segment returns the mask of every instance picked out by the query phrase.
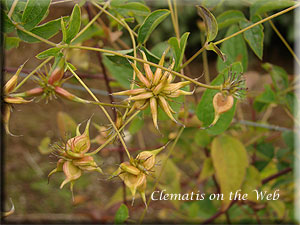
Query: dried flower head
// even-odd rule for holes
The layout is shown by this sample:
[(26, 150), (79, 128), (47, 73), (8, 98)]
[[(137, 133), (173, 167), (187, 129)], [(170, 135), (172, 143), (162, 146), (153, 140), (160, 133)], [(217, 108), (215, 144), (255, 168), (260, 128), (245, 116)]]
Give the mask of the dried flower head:
[(56, 145), (56, 155), (59, 159), (57, 163), (57, 167), (49, 173), (48, 178), (49, 179), (51, 175), (57, 172), (64, 172), (65, 176), (66, 176), (65, 180), (61, 184), (60, 188), (63, 188), (65, 184), (70, 183), (70, 188), (73, 197), (73, 186), (75, 181), (81, 177), (83, 171), (98, 171), (99, 173), (103, 173), (100, 167), (97, 165), (92, 156), (86, 156), (85, 153), (89, 151), (90, 147), (89, 128), (90, 123), (90, 119), (89, 119), (86, 126), (85, 130), (82, 135), (79, 130), (81, 124), (78, 125), (76, 131), (76, 137), (70, 138), (64, 146)]
[(111, 177), (119, 176), (130, 190), (133, 198), (132, 205), (134, 202), (136, 191), (140, 193), (143, 201), (147, 208), (145, 192), (147, 181), (147, 176), (151, 175), (150, 173), (155, 171), (151, 170), (154, 168), (156, 160), (156, 155), (166, 148), (167, 144), (157, 149), (148, 151), (144, 151), (140, 153), (134, 158), (130, 158), (130, 161), (121, 163), (117, 171), (114, 172)]
[[(194, 92), (188, 92), (180, 89), (190, 84), (190, 81), (185, 81), (176, 83), (172, 83), (174, 79), (173, 75), (167, 71), (163, 72), (162, 68), (157, 68), (154, 74), (152, 72), (149, 64), (144, 63), (144, 67), (145, 75), (143, 75), (133, 62), (131, 64), (139, 80), (136, 84), (139, 88), (131, 90), (121, 91), (122, 92), (113, 93), (113, 95), (125, 95), (130, 96), (125, 101), (134, 101), (134, 103), (129, 113), (129, 114), (136, 110), (144, 110), (150, 105), (154, 126), (158, 129), (158, 123), (157, 118), (158, 110), (158, 106), (160, 106), (170, 119), (175, 122), (178, 123), (174, 117), (175, 111), (171, 107), (169, 103), (174, 98), (178, 97), (182, 95), (192, 95)], [(159, 65), (162, 66), (164, 65), (166, 50), (160, 59)], [(147, 57), (142, 50), (143, 60), (147, 61)], [(168, 69), (171, 70), (174, 66), (174, 59), (173, 62)]]

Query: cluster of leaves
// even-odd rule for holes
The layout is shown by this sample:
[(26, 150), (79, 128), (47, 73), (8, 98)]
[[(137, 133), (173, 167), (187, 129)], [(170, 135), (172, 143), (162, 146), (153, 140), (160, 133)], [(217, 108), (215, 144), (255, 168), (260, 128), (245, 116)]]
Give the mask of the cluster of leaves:
[[(63, 74), (67, 69), (75, 76), (76, 67), (71, 63), (67, 55), (72, 55), (73, 48), (85, 49), (84, 43), (97, 43), (100, 48), (89, 47), (93, 50), (102, 52), (102, 59), (105, 69), (118, 82), (109, 84), (130, 91), (136, 91), (140, 85), (147, 97), (138, 95), (127, 99), (129, 103), (123, 107), (134, 107), (133, 101), (149, 101), (150, 108), (137, 107), (137, 110), (144, 109), (143, 116), (148, 117), (150, 113), (157, 129), (157, 121), (163, 121), (161, 133), (165, 134), (161, 141), (174, 138), (178, 143), (176, 156), (170, 160), (165, 154), (157, 157), (166, 163), (160, 168), (155, 169), (155, 177), (162, 177), (157, 187), (162, 190), (166, 188), (168, 193), (178, 193), (192, 189), (184, 189), (182, 184), (192, 167), (198, 178), (187, 182), (196, 185), (202, 185), (206, 193), (218, 191), (224, 195), (223, 201), (172, 202), (176, 210), (170, 210), (169, 219), (183, 218), (189, 221), (202, 221), (217, 213), (217, 209), (227, 213), (235, 220), (244, 219), (253, 220), (246, 214), (257, 212), (262, 219), (269, 219), (267, 212), (275, 213), (278, 219), (293, 219), (293, 215), (286, 216), (285, 212), (292, 213), (291, 194), (293, 190), (291, 178), (279, 179), (266, 185), (263, 180), (292, 164), (294, 146), (290, 143), (294, 132), (288, 131), (281, 134), (285, 147), (278, 147), (268, 140), (269, 133), (263, 128), (245, 128), (238, 124), (232, 125), (236, 109), (240, 103), (238, 97), (244, 94), (245, 87), (240, 76), (230, 77), (230, 73), (241, 74), (248, 71), (248, 46), (261, 61), (263, 56), (264, 28), (262, 24), (255, 25), (269, 12), (292, 6), (295, 2), (288, 0), (281, 0), (275, 3), (269, 0), (257, 0), (250, 3), (246, 13), (241, 10), (228, 10), (215, 17), (209, 9), (218, 10), (222, 5), (222, 0), (215, 5), (204, 0), (197, 10), (203, 21), (199, 24), (200, 32), (204, 32), (206, 36), (203, 46), (203, 51), (213, 51), (218, 55), (217, 64), (218, 75), (207, 86), (180, 73), (185, 66), (184, 60), (190, 31), (170, 38), (149, 49), (147, 43), (153, 32), (158, 30), (160, 24), (174, 16), (173, 10), (163, 9), (152, 10), (142, 1), (129, 1), (113, 0), (108, 4), (102, 1), (88, 2), (83, 1), (73, 8), (71, 15), (42, 23), (48, 14), (51, 0), (38, 0), (19, 1), (5, 0), (4, 22), (5, 44), (7, 49), (18, 47), (20, 41), (31, 43), (44, 42), (52, 47), (36, 55), (37, 59), (55, 59), (50, 72), (44, 77), (39, 95), (52, 90), (70, 100), (85, 104), (92, 102), (72, 95), (59, 87), (68, 79), (63, 79)], [(254, 97), (253, 110), (259, 113), (264, 112), (272, 106), (278, 105), (294, 115), (296, 97), (290, 89), (292, 83), (284, 69), (270, 63), (265, 63), (261, 65), (272, 77), (272, 84), (266, 85), (264, 91)], [(122, 179), (134, 195), (136, 190), (140, 191), (144, 202), (146, 191), (146, 177), (155, 164), (154, 156), (150, 156), (151, 166), (147, 167), (149, 157), (140, 159), (145, 151), (133, 159), (127, 151), (129, 162), (121, 162), (120, 167), (115, 175)], [(183, 96), (174, 96), (164, 93), (168, 103), (164, 106), (164, 97), (153, 94), (159, 85), (165, 85), (160, 89), (161, 93), (172, 85), (174, 74), (195, 84), (206, 88), (199, 102), (193, 103)], [(80, 177), (83, 170), (97, 170), (93, 159), (83, 160), (94, 163), (92, 169), (77, 162), (85, 157), (89, 148), (78, 152), (79, 156), (69, 152), (67, 145), (62, 152), (64, 166), (73, 165), (65, 168), (66, 182), (72, 182)], [(221, 93), (225, 96), (235, 96), (231, 106), (215, 120), (217, 107), (213, 104), (216, 94)], [(281, 187), (282, 200), (274, 201), (258, 201), (252, 191), (254, 189), (272, 191)], [(123, 145), (121, 131), (128, 121), (127, 108), (111, 126), (119, 132), (103, 137), (110, 144), (118, 134)], [(230, 192), (234, 192), (240, 189), (249, 195), (248, 201), (240, 203), (240, 207), (231, 207), (232, 202), (228, 198)], [(92, 19), (88, 20), (82, 14), (84, 3), (87, 9), (93, 5), (100, 8), (100, 12)], [(130, 123), (129, 131), (134, 135), (142, 130), (144, 122), (139, 116)], [(121, 223), (128, 219), (128, 208), (122, 204), (115, 217), (115, 223)], [(8, 98), (31, 97), (27, 94), (14, 93), (16, 86), (16, 80), (13, 86), (6, 94)], [(168, 120), (181, 121), (187, 128), (175, 132)], [(48, 152), (49, 139), (44, 139), (39, 149), (43, 152)], [(98, 17), (104, 10), (108, 16), (108, 26)], [(50, 39), (61, 31), (60, 44), (53, 43)], [(118, 190), (109, 205), (120, 201), (120, 191)], [(134, 72), (142, 83), (131, 83)], [(119, 42), (128, 47), (124, 50), (118, 50)], [(139, 71), (143, 71), (137, 61), (144, 64), (145, 75)], [(56, 68), (60, 69), (59, 78), (54, 74)], [(252, 142), (246, 142), (250, 136), (257, 138)], [(137, 48), (144, 58), (137, 58)], [(157, 108), (156, 98), (160, 99), (161, 106)], [(75, 138), (81, 144), (80, 133)], [(194, 94), (186, 89), (179, 92)], [(127, 41), (132, 42), (132, 48), (128, 46)], [(167, 48), (171, 49), (170, 53), (165, 53)], [(191, 118), (185, 116), (192, 112)], [(67, 125), (63, 120), (60, 125)], [(203, 162), (200, 170), (199, 161)], [(150, 186), (157, 186), (151, 181)], [(165, 67), (165, 72), (159, 67)], [(154, 79), (160, 81), (155, 84)], [(168, 84), (163, 83), (168, 79)]]

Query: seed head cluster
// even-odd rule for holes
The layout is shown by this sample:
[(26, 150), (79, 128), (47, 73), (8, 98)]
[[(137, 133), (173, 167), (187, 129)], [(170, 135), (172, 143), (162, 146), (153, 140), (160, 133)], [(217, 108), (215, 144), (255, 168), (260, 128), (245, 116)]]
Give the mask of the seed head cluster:
[[(136, 110), (144, 110), (150, 105), (154, 126), (158, 129), (158, 105), (163, 110), (172, 121), (177, 122), (173, 115), (175, 112), (170, 106), (169, 102), (178, 97), (182, 95), (191, 95), (194, 93), (182, 90), (180, 89), (192, 83), (189, 81), (184, 81), (176, 83), (173, 83), (174, 79), (173, 75), (168, 71), (164, 71), (160, 68), (157, 68), (154, 74), (151, 69), (149, 64), (144, 63), (144, 69), (145, 75), (139, 70), (135, 64), (131, 63), (131, 65), (133, 68), (139, 81), (140, 82), (135, 82), (139, 88), (113, 93), (113, 95), (124, 95), (129, 96), (125, 101), (134, 101), (131, 109), (129, 112), (129, 114)], [(165, 51), (159, 63), (163, 67), (166, 53)], [(173, 62), (167, 70), (172, 70), (174, 66), (174, 60)], [(143, 58), (147, 62), (147, 58), (144, 52), (142, 52)]]

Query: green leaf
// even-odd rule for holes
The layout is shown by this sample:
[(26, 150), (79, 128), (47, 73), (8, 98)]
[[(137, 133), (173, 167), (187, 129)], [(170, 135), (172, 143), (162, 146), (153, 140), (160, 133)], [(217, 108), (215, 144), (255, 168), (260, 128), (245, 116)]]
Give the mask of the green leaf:
[(247, 169), (247, 171), (245, 179), (241, 189), (243, 194), (248, 194), (248, 199), (255, 202), (258, 201), (257, 198), (256, 193), (252, 191), (255, 190), (257, 190), (261, 185), (261, 180), (259, 171), (253, 166), (251, 164)]
[(274, 86), (277, 91), (283, 90), (287, 88), (288, 86), (288, 76), (286, 71), (281, 67), (269, 63), (265, 63), (261, 66), (269, 73), (270, 73), (272, 80)]
[(261, 15), (264, 13), (275, 10), (286, 8), (291, 6), (295, 4), (295, 1), (289, 0), (275, 0), (277, 1), (271, 0), (256, 0), (250, 7), (250, 13), (251, 17), (255, 15)]
[[(263, 52), (263, 45), (264, 37), (263, 26), (260, 24), (242, 33), (246, 41), (255, 54), (262, 60)], [(252, 21), (245, 20), (241, 20), (239, 23), (241, 29), (245, 28), (253, 24), (261, 19), (261, 17), (257, 16), (255, 16), (253, 20), (252, 18)]]
[[(35, 34), (45, 39), (48, 39), (52, 37), (58, 33), (61, 27), (60, 24), (60, 19), (56, 19), (48, 22), (36, 27), (30, 31), (30, 32)], [(37, 39), (19, 30), (18, 29), (17, 33), (21, 40), (31, 43), (39, 42), (41, 41)], [(68, 17), (64, 17), (63, 19), (68, 21)]]
[(93, 24), (92, 25), (76, 38), (72, 43), (73, 44), (81, 43), (86, 40), (90, 39), (97, 36), (98, 37), (102, 37), (104, 36), (104, 32), (103, 29), (100, 29), (102, 28)]
[(141, 50), (145, 52), (146, 56), (148, 61), (158, 64), (160, 60), (160, 57), (159, 57), (151, 51), (146, 48), (143, 46), (141, 46)]
[(213, 163), (215, 170), (217, 181), (220, 186), (221, 192), (224, 196), (224, 200), (222, 202), (222, 210), (226, 210), (230, 203), (229, 196), (230, 192), (234, 192), (240, 189), (245, 177), (246, 173), (246, 169), (248, 166), (248, 161), (246, 149), (243, 145), (239, 140), (232, 137), (226, 135), (222, 135), (215, 138), (212, 143), (211, 155)]
[(121, 205), (117, 211), (115, 217), (115, 224), (123, 224), (126, 220), (127, 219), (129, 218), (129, 212), (127, 206), (125, 204), (121, 204)]
[(148, 39), (150, 35), (157, 26), (170, 14), (170, 11), (166, 9), (160, 9), (158, 10), (157, 10), (148, 15), (141, 26), (138, 31), (138, 35), (137, 39), (139, 43), (144, 44)]
[(52, 148), (50, 146), (51, 139), (48, 137), (44, 137), (46, 138), (43, 138), (38, 147), (40, 153), (43, 154), (48, 154), (52, 152)]
[[(158, 57), (158, 61), (159, 61), (163, 53), (169, 46), (168, 42), (166, 41), (162, 42), (160, 42), (155, 45), (151, 48), (151, 53)], [(172, 58), (172, 52), (170, 51), (166, 54), (166, 58)]]
[(211, 12), (206, 8), (202, 6), (196, 6), (198, 14), (203, 20), (205, 24), (206, 30), (206, 43), (207, 43), (214, 40), (217, 35), (218, 31), (218, 24), (215, 18)]
[(62, 40), (65, 44), (66, 42), (67, 37), (66, 24), (62, 18), (60, 20), (60, 24), (62, 32)]
[(103, 55), (103, 62), (105, 66), (109, 72), (120, 84), (123, 88), (128, 89), (130, 88), (130, 86), (132, 78), (133, 73), (133, 69), (122, 64), (117, 64), (108, 59), (107, 57)]
[(198, 178), (198, 183), (201, 183), (202, 182), (213, 175), (214, 173), (214, 169), (213, 165), (212, 160), (211, 158), (206, 158), (204, 161), (201, 171), (201, 172)]
[(17, 48), (19, 45), (20, 39), (17, 37), (9, 37), (5, 36), (5, 49), (8, 50), (12, 49), (13, 48)]
[(286, 145), (292, 150), (294, 150), (294, 145), (295, 141), (294, 139), (295, 135), (294, 137), (294, 132), (290, 131), (286, 131), (282, 133), (282, 137)]
[(4, 30), (3, 28), (4, 33), (9, 33), (15, 30), (15, 27), (11, 20), (3, 10), (1, 13), (3, 17), (3, 26)]
[(227, 10), (219, 15), (216, 19), (217, 19), (218, 27), (219, 30), (227, 27), (233, 24), (238, 23), (238, 22), (246, 19), (244, 15), (241, 11), (237, 10)]
[(23, 25), (26, 30), (32, 30), (34, 27), (40, 23), (46, 14), (48, 9), (50, 5), (51, 0), (28, 0), (22, 16), (22, 21)]
[(197, 145), (201, 147), (205, 147), (209, 145), (207, 144), (210, 144), (212, 138), (211, 137), (207, 132), (206, 130), (198, 130), (195, 135), (194, 140)]
[(117, 6), (118, 8), (125, 9), (130, 13), (128, 14), (132, 16), (136, 15), (141, 16), (146, 16), (151, 12), (148, 6), (139, 2), (128, 2), (128, 3)]
[[(226, 62), (223, 62), (221, 58), (218, 58), (217, 63), (217, 68), (219, 72), (231, 64), (235, 62), (241, 62), (243, 67), (243, 70), (246, 71), (247, 69), (248, 61), (248, 57), (247, 48), (242, 34), (240, 34), (222, 43), (221, 50), (226, 56), (227, 58)], [(228, 36), (239, 31), (239, 27), (236, 25), (232, 25), (228, 30), (225, 36), (227, 37)]]
[[(129, 68), (133, 68), (132, 67), (129, 62), (127, 58), (115, 55), (115, 54), (106, 53), (102, 54), (104, 55), (111, 61), (116, 64), (121, 66), (125, 66)], [(124, 50), (114, 51), (116, 52), (124, 55), (128, 55), (133, 56), (133, 49), (127, 49), (129, 50)]]
[(266, 157), (267, 160), (271, 160), (274, 156), (274, 147), (271, 143), (267, 143), (263, 142), (259, 144), (258, 144), (256, 148), (257, 148), (257, 151), (265, 157)]
[(67, 29), (66, 30), (66, 43), (70, 43), (72, 39), (76, 36), (80, 29), (81, 23), (81, 13), (80, 8), (78, 4), (77, 3), (74, 7), (71, 15), (69, 24)]
[(128, 131), (129, 129), (129, 131), (132, 135), (136, 134), (139, 130), (141, 130), (144, 125), (144, 120), (139, 117), (135, 117), (137, 118), (134, 118), (132, 122), (131, 121)]
[[(24, 10), (26, 6), (26, 1), (22, 1), (20, 0), (16, 3), (18, 4), (15, 6), (14, 12), (17, 12), (24, 11)], [(10, 10), (12, 5), (14, 1), (15, 0), (5, 0), (1, 1), (3, 2), (7, 11), (9, 11)]]
[(278, 171), (277, 167), (277, 163), (276, 163), (273, 161), (269, 161), (268, 163), (263, 169), (260, 174), (262, 180), (263, 179), (264, 179), (277, 173)]
[(271, 88), (270, 85), (265, 85), (265, 89), (263, 93), (256, 97), (254, 103), (254, 109), (258, 111), (259, 112), (263, 111), (263, 109), (269, 105), (271, 103), (275, 102), (276, 100), (276, 96), (274, 92)]
[(187, 32), (183, 34), (180, 39), (180, 43), (175, 37), (171, 37), (168, 42), (169, 42), (170, 45), (174, 52), (175, 58), (175, 63), (174, 70), (177, 71), (178, 71), (181, 65), (184, 55), (185, 50), (188, 37), (190, 33), (188, 32)]
[(60, 52), (60, 48), (54, 47), (55, 48), (51, 48), (44, 51), (40, 53), (36, 56), (38, 59), (42, 59), (47, 58), (51, 56), (55, 56), (58, 55), (56, 54)]
[[(214, 95), (219, 92), (218, 90), (206, 89), (196, 109), (196, 114), (199, 120), (203, 122), (203, 127), (207, 127), (211, 124), (214, 119), (214, 115), (213, 100)], [(222, 114), (221, 115), (217, 123), (213, 126), (205, 130), (210, 134), (216, 135), (225, 131), (229, 126), (234, 116), (236, 105), (236, 99), (233, 106), (229, 111), (228, 111)], [(211, 85), (219, 85), (223, 83), (223, 74), (224, 74), (226, 78), (228, 76), (229, 68), (225, 68), (211, 83)], [(232, 71), (239, 73), (243, 72), (243, 68), (241, 64), (242, 63), (237, 62), (237, 63), (232, 64)]]

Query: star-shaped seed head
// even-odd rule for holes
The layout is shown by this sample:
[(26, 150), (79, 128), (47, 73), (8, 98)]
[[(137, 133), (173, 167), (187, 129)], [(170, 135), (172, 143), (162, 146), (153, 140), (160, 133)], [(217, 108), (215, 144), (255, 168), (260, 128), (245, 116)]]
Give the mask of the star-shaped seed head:
[[(167, 51), (165, 51), (160, 59), (159, 66), (154, 73), (152, 71), (148, 63), (144, 63), (144, 69), (145, 75), (140, 71), (134, 63), (131, 63), (136, 75), (139, 80), (136, 84), (138, 88), (130, 90), (123, 91), (112, 94), (115, 95), (125, 95), (129, 96), (125, 101), (134, 101), (131, 109), (129, 112), (129, 114), (136, 110), (144, 110), (150, 105), (154, 126), (158, 129), (158, 123), (157, 119), (158, 109), (158, 105), (165, 112), (170, 119), (176, 123), (178, 123), (172, 114), (176, 113), (171, 107), (169, 103), (174, 98), (178, 97), (182, 95), (191, 95), (194, 93), (182, 90), (180, 89), (192, 83), (189, 81), (184, 81), (176, 83), (173, 83), (174, 77), (170, 71), (173, 69), (175, 63), (174, 60), (167, 70), (162, 69)], [(141, 52), (144, 60), (147, 61), (146, 55), (142, 50)]]

